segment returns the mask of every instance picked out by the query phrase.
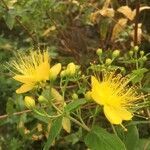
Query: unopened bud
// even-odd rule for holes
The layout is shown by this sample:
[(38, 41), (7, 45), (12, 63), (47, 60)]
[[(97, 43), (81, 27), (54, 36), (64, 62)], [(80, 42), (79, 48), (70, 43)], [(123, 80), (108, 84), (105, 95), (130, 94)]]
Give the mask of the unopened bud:
[(56, 89), (52, 88), (51, 90), (51, 94), (54, 99), (58, 102), (64, 102), (64, 100), (62, 96), (61, 94), (60, 96), (60, 94)]
[(35, 101), (32, 97), (26, 96), (25, 95), (24, 103), (25, 101), (25, 106), (29, 109), (33, 109), (35, 106)]
[(76, 70), (76, 65), (74, 63), (70, 63), (67, 65), (66, 74), (69, 76), (73, 76), (75, 74)]
[(126, 71), (124, 67), (120, 67), (122, 68), (120, 69), (122, 73), (125, 73)]
[(50, 80), (54, 80), (58, 77), (57, 76), (59, 73), (61, 69), (61, 64), (59, 63), (57, 64), (52, 67), (51, 66), (49, 78)]
[(139, 48), (138, 46), (135, 46), (133, 50), (136, 52), (138, 52)]
[(78, 98), (78, 96), (75, 92), (72, 96), (73, 100), (77, 100)]
[(66, 70), (62, 70), (64, 71), (61, 71), (60, 75), (61, 77), (65, 77), (67, 74), (66, 75)]
[(92, 99), (91, 92), (92, 91), (89, 91), (85, 93), (85, 97), (87, 100), (91, 100)]
[(143, 56), (144, 55), (144, 51), (140, 51), (140, 55)]
[(115, 50), (114, 52), (113, 50), (112, 57), (114, 58), (119, 56), (120, 55), (120, 51), (119, 50)]
[(129, 54), (132, 58), (133, 54), (133, 51), (129, 51)]
[(38, 99), (39, 103), (47, 103), (48, 101), (44, 96), (40, 95)]
[(96, 52), (96, 53), (98, 56), (102, 55), (102, 49), (98, 48)]
[(143, 61), (147, 61), (147, 57), (145, 55), (142, 59)]
[(105, 62), (105, 64), (110, 65), (112, 62), (113, 61), (109, 58), (107, 58)]

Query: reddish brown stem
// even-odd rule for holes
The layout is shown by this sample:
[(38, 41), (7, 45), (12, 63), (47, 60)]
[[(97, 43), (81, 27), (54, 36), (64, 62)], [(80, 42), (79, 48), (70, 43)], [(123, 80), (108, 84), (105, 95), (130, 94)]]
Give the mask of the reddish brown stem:
[[(25, 111), (16, 112), (11, 115), (21, 115), (22, 114), (31, 112), (33, 110), (23, 110)], [(2, 115), (1, 114), (0, 119), (4, 119), (10, 116), (7, 114), (4, 115)]]
[(139, 18), (140, 4), (140, 0), (137, 0), (136, 9), (136, 13), (135, 22), (134, 35), (134, 46), (138, 45), (138, 39), (139, 41), (138, 36), (138, 26)]

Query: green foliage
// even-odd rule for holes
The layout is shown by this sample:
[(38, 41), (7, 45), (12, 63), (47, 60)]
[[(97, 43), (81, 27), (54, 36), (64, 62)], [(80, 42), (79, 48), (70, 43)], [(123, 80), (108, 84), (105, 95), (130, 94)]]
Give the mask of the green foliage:
[(150, 140), (148, 139), (141, 139), (141, 141), (140, 139), (136, 149), (139, 150), (149, 150), (150, 148)]
[(144, 73), (148, 72), (148, 69), (144, 68), (140, 69), (131, 71), (133, 72), (130, 74), (130, 76), (132, 79), (133, 84), (135, 84), (139, 82), (143, 79), (144, 75)]
[(13, 10), (9, 10), (4, 17), (6, 23), (9, 29), (12, 30), (14, 26), (16, 14), (15, 13)]
[(48, 150), (50, 147), (52, 143), (53, 141), (54, 143), (54, 140), (59, 133), (62, 127), (62, 117), (57, 118), (55, 121), (54, 121), (50, 131), (49, 136), (46, 143), (44, 147), (44, 150)]
[(125, 135), (125, 137), (124, 142), (128, 150), (134, 150), (135, 149), (136, 150), (137, 149), (137, 145), (139, 140), (139, 135), (138, 130), (136, 126), (129, 126), (128, 129), (128, 131)]
[(6, 109), (7, 114), (8, 114), (12, 115), (15, 111), (14, 107), (14, 103), (12, 99), (8, 99)]
[(14, 138), (10, 141), (10, 146), (7, 148), (14, 150), (19, 150), (21, 147), (21, 142)]
[[(143, 8), (139, 16), (138, 28), (136, 30), (136, 18), (133, 10), (138, 8), (136, 0), (128, 1), (119, 1), (67, 0), (9, 0), (0, 0), (0, 25), (1, 29), (0, 34), (0, 101), (0, 149), (16, 150), (23, 149), (40, 149), (49, 150), (52, 146), (56, 149), (86, 149), (97, 150), (101, 149), (112, 150), (150, 150), (149, 127), (149, 120), (144, 120), (135, 116), (144, 116), (143, 118), (149, 119), (150, 115), (149, 113), (150, 101), (149, 95), (150, 91), (149, 48), (149, 24), (148, 20), (149, 4), (148, 0), (142, 1), (139, 8)], [(143, 92), (146, 96), (139, 100), (144, 100), (143, 104), (137, 104), (136, 114), (131, 122), (126, 121), (122, 123), (128, 131), (126, 131), (118, 125), (112, 127), (103, 113), (103, 108), (95, 103), (90, 94), (91, 88), (90, 81), (91, 75), (95, 75), (101, 79), (103, 71), (115, 71), (129, 77), (131, 82), (129, 84), (138, 88), (138, 93)], [(25, 52), (29, 49), (47, 49), (51, 59), (50, 66), (59, 61), (62, 65), (62, 70), (56, 80), (37, 84), (33, 90), (23, 94), (18, 95), (15, 91), (21, 84), (11, 79), (15, 72), (9, 68), (9, 60), (14, 59), (14, 52)], [(26, 109), (24, 100), (25, 96), (31, 96), (35, 102), (35, 108), (30, 110)], [(66, 66), (73, 61), (74, 70), (72, 71), (73, 67)], [(62, 71), (65, 71), (66, 75), (62, 75)], [(137, 34), (135, 39), (135, 31), (138, 30)], [(144, 128), (140, 129), (141, 123)], [(68, 120), (63, 122), (63, 118)]]
[(95, 150), (103, 149), (108, 150), (112, 149), (113, 150), (124, 150), (126, 149), (125, 146), (117, 136), (113, 134), (108, 133), (108, 132), (103, 129), (99, 127), (94, 127), (88, 134), (85, 139), (85, 142), (90, 149)]
[(76, 109), (80, 107), (80, 106), (85, 104), (86, 102), (86, 100), (84, 99), (77, 99), (79, 100), (75, 100), (67, 105), (65, 108), (66, 113), (67, 112), (71, 112)]

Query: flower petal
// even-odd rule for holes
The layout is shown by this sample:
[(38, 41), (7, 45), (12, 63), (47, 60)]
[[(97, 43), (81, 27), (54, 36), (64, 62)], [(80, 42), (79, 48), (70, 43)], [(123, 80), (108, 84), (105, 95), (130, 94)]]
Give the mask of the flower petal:
[(100, 98), (102, 97), (101, 92), (104, 92), (100, 90), (102, 89), (101, 88), (100, 84), (97, 79), (93, 76), (91, 78), (92, 88), (91, 95), (94, 101), (101, 105), (104, 105), (105, 103), (106, 102), (102, 99)]
[(32, 76), (21, 75), (17, 75), (12, 78), (20, 82), (27, 84), (28, 83), (35, 82), (35, 78)]
[(104, 113), (107, 119), (108, 119), (110, 123), (115, 124), (121, 124), (122, 122), (122, 120), (117, 110), (112, 107), (111, 107), (107, 105), (105, 105), (104, 108)]
[(36, 68), (36, 79), (37, 81), (48, 80), (49, 78), (49, 72), (50, 66), (48, 62), (45, 62), (41, 64)]
[(131, 120), (133, 116), (131, 112), (130, 112), (124, 108), (120, 108), (119, 110), (118, 108), (118, 112), (122, 119), (123, 120)]
[(33, 89), (35, 85), (36, 84), (23, 84), (21, 87), (16, 90), (16, 94), (17, 92), (18, 94), (27, 92)]
[(116, 107), (114, 107), (106, 105), (104, 107), (104, 113), (107, 119), (113, 124), (121, 124), (123, 120), (131, 120), (132, 116), (132, 114), (124, 108)]

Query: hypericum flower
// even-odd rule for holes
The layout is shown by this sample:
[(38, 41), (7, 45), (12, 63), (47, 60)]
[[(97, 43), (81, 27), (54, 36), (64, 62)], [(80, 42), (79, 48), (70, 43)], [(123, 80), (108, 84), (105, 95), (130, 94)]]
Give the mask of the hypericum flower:
[(39, 83), (43, 81), (49, 80), (50, 74), (52, 71), (53, 70), (55, 70), (54, 67), (52, 67), (53, 69), (51, 70), (50, 66), (49, 62), (50, 60), (49, 55), (47, 50), (46, 52), (46, 50), (42, 52), (39, 50), (37, 51), (29, 51), (29, 54), (27, 55), (22, 53), (18, 53), (16, 56), (16, 59), (11, 62), (10, 65), (14, 70), (15, 75), (13, 78), (18, 81), (24, 84), (20, 87), (20, 88), (16, 90), (16, 93), (23, 93), (27, 92), (31, 90)]
[(125, 120), (131, 120), (133, 116), (133, 112), (132, 109), (136, 107), (136, 105), (139, 101), (139, 99), (143, 96), (138, 95), (134, 86), (129, 87), (128, 85), (130, 81), (131, 80), (126, 77), (122, 77), (122, 75), (120, 74), (115, 75), (115, 73), (111, 72), (106, 72), (108, 73), (104, 73), (102, 80), (98, 80), (96, 77), (92, 76), (91, 78), (92, 86), (91, 95), (94, 101), (99, 104), (103, 106), (104, 113), (107, 119), (113, 124), (118, 124), (122, 125), (122, 121)]

